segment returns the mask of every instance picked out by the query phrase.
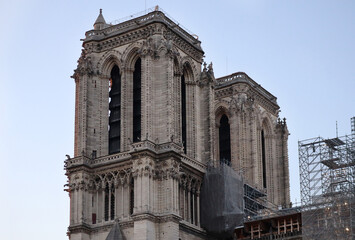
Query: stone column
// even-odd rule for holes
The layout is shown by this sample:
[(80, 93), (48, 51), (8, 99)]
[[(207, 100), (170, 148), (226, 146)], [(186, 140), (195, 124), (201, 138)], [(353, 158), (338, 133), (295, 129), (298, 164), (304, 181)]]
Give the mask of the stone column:
[(70, 195), (70, 223), (71, 225), (74, 224), (75, 220), (74, 219), (74, 211), (75, 207), (74, 194), (75, 189), (74, 188), (70, 188), (69, 197)]
[(188, 217), (187, 220), (190, 224), (191, 222), (191, 189), (192, 188), (188, 187), (187, 192), (187, 215)]
[(101, 188), (101, 197), (102, 201), (101, 202), (102, 216), (101, 215), (102, 222), (105, 222), (105, 188)]
[(111, 220), (111, 200), (112, 202), (111, 195), (112, 186), (113, 185), (109, 184), (108, 193), (108, 201), (109, 199), (108, 204), (108, 220)]
[(200, 196), (200, 191), (198, 191), (200, 190), (196, 191), (196, 202), (197, 208), (196, 206), (197, 210), (197, 217), (196, 215), (197, 219), (197, 226), (200, 227), (200, 201), (199, 194)]
[(114, 193), (115, 197), (115, 207), (114, 211), (115, 209), (114, 214), (115, 212), (114, 216), (114, 219), (117, 219), (118, 217), (118, 189), (119, 185), (116, 181), (115, 183), (115, 195)]
[(191, 203), (192, 207), (192, 214), (191, 223), (194, 224), (195, 224), (196, 220), (195, 211), (195, 193), (194, 189), (192, 189), (191, 193), (192, 197), (191, 195), (192, 201), (192, 205)]
[(187, 186), (185, 186), (184, 191), (184, 218), (187, 222), (188, 220), (188, 195)]
[(124, 196), (124, 187), (125, 183), (122, 183), (121, 186), (121, 205), (120, 203), (121, 207), (121, 213), (120, 211), (121, 215), (121, 219), (125, 218), (124, 217), (124, 203), (125, 205)]
[(121, 147), (121, 151), (129, 150), (129, 144), (128, 137), (133, 143), (133, 74), (134, 68), (126, 68), (122, 70), (121, 81), (121, 135), (122, 133), (121, 140), (122, 138)]
[(96, 188), (96, 223), (98, 222), (99, 218), (99, 188)]
[(76, 186), (74, 193), (74, 207), (75, 205), (74, 210), (74, 223), (78, 223), (78, 218), (79, 220), (78, 215), (79, 211), (78, 206), (78, 187)]

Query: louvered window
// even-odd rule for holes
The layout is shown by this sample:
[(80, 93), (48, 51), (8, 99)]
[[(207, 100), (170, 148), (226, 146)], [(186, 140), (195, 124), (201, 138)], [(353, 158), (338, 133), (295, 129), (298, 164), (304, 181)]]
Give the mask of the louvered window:
[(109, 154), (112, 154), (120, 152), (120, 146), (121, 124), (121, 77), (119, 68), (115, 65), (111, 72), (110, 87), (111, 87), (109, 95), (110, 98), (109, 109)]

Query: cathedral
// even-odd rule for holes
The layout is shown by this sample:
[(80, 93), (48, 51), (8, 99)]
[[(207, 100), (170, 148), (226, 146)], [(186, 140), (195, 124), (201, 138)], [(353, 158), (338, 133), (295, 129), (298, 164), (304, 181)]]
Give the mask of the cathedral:
[[(290, 203), (287, 141), (289, 135), (285, 120), (279, 118), (280, 109), (274, 96), (243, 72), (237, 72), (223, 77), (215, 78), (212, 63), (207, 64), (203, 61), (204, 53), (199, 39), (172, 20), (157, 6), (154, 11), (117, 24), (107, 24), (101, 10), (92, 30), (86, 32), (77, 68), (72, 77), (75, 81), (75, 126), (74, 157), (67, 156), (65, 167), (68, 183), (66, 187), (70, 197), (70, 223), (67, 234), (70, 240), (99, 240), (112, 239), (141, 240), (145, 239), (188, 240), (216, 239), (201, 224), (201, 191), (208, 166), (228, 165), (249, 185), (266, 195), (269, 202), (277, 206), (284, 207)], [(213, 191), (206, 194), (213, 195)]]

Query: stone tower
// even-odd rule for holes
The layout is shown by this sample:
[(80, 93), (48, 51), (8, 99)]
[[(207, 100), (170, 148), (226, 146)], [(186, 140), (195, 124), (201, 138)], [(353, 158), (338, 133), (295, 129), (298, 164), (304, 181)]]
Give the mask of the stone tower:
[(200, 226), (200, 189), (207, 164), (219, 165), (221, 160), (228, 163), (252, 185), (267, 192), (269, 200), (278, 205), (289, 204), (289, 192), (287, 142), (288, 133), (285, 121), (278, 120), (279, 107), (276, 102), (276, 98), (256, 83), (244, 73), (236, 73), (226, 77), (215, 79), (212, 65), (203, 64), (203, 51), (198, 38), (190, 34), (157, 8), (150, 13), (115, 25), (107, 24), (101, 10), (92, 30), (86, 32), (81, 56), (73, 76), (76, 86), (75, 111), (75, 130), (74, 157), (65, 160), (65, 167), (68, 178), (68, 190), (70, 197), (70, 223), (68, 234), (71, 240), (81, 239), (100, 240), (106, 239), (111, 229), (110, 240), (115, 232), (121, 231), (124, 239), (208, 239), (208, 234)]

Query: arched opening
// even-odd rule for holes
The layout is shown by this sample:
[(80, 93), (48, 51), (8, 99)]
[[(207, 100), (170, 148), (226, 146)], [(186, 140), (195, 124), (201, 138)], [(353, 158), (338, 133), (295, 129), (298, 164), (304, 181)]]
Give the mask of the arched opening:
[(109, 154), (112, 154), (120, 152), (120, 146), (121, 124), (121, 78), (120, 71), (117, 65), (116, 65), (111, 69), (110, 88), (111, 88), (109, 94), (110, 99), (109, 108)]
[(130, 213), (132, 216), (134, 209), (134, 181), (133, 176), (130, 181), (130, 200), (129, 205)]
[(225, 114), (221, 117), (220, 121), (219, 132), (219, 151), (220, 161), (225, 164), (230, 165), (231, 161), (231, 154), (230, 135), (230, 127), (228, 118)]
[(142, 59), (138, 58), (135, 64), (133, 75), (133, 142), (137, 142), (141, 140), (141, 60)]
[(111, 191), (110, 195), (111, 193), (110, 205), (111, 203), (110, 208), (110, 219), (113, 220), (114, 220), (115, 216), (115, 189), (114, 184), (112, 184)]
[(184, 149), (184, 153), (188, 152), (187, 151), (186, 144), (186, 86), (185, 81), (185, 77), (184, 73), (181, 77), (181, 131), (182, 141)]
[(105, 221), (108, 221), (109, 219), (109, 188), (108, 183), (106, 183), (104, 199), (104, 217)]
[(105, 221), (112, 220), (114, 220), (115, 212), (115, 189), (113, 184), (110, 186), (107, 182), (106, 184), (104, 194), (104, 217)]
[(263, 187), (265, 188), (267, 187), (266, 170), (266, 154), (265, 143), (265, 139), (264, 130), (261, 130), (261, 145), (262, 161), (262, 171), (263, 183)]

